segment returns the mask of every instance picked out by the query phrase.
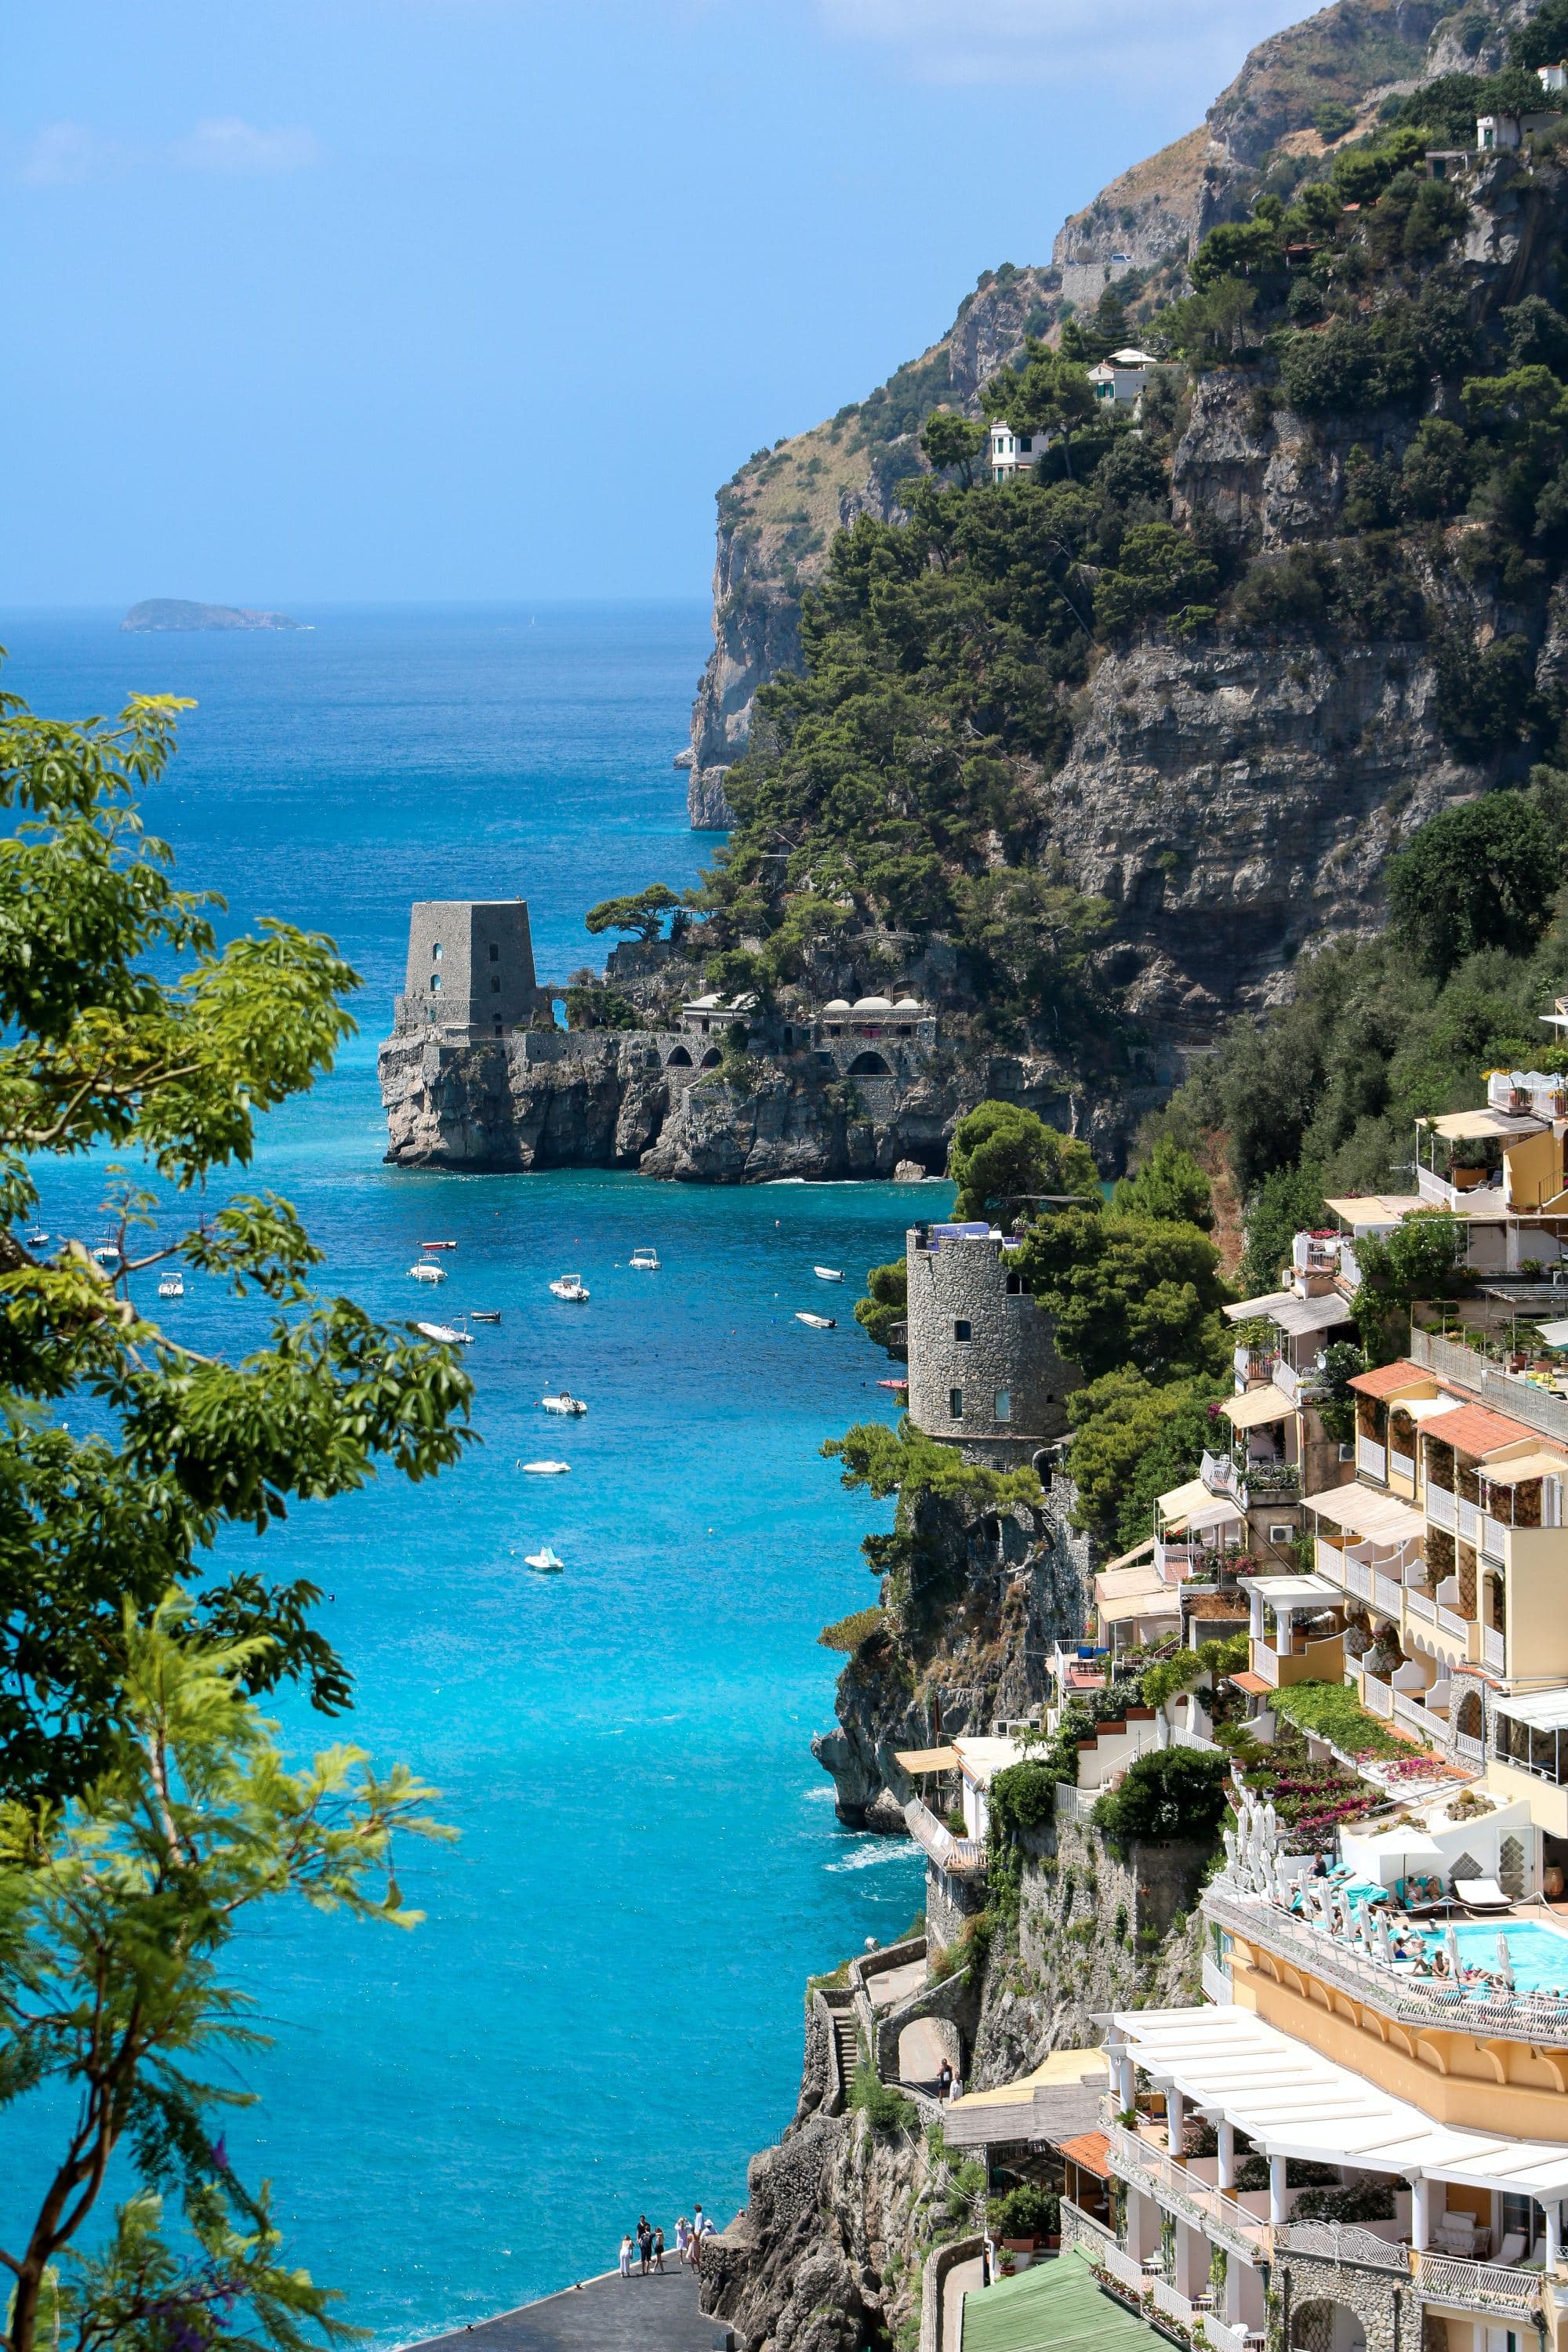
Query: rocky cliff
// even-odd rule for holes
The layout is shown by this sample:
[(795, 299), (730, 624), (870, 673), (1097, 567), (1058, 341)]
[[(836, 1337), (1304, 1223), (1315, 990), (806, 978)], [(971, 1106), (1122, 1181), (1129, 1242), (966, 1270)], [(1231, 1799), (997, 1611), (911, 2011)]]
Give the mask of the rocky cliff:
[(1436, 0), (1334, 0), (1334, 4), (1258, 45), (1198, 129), (1118, 175), (1056, 236), (1050, 264), (985, 271), (944, 335), (867, 398), (805, 433), (755, 454), (720, 491), (714, 588), (714, 647), (699, 688), (692, 717), (689, 796), (693, 826), (727, 825), (722, 772), (746, 749), (755, 689), (780, 670), (798, 667), (800, 597), (821, 579), (831, 534), (863, 512), (892, 517), (898, 482), (919, 469), (918, 430), (932, 408), (946, 404), (977, 415), (980, 385), (1018, 356), (1026, 334), (1050, 336), (1068, 312), (1091, 307), (1112, 281), (1127, 282), (1134, 321), (1180, 283), (1187, 257), (1215, 222), (1237, 216), (1270, 165), (1326, 152), (1318, 119), (1341, 137), (1373, 122), (1381, 100), (1434, 74), (1489, 69), (1501, 61), (1500, 26), (1532, 12), (1524, 0), (1479, 0), (1460, 17)]

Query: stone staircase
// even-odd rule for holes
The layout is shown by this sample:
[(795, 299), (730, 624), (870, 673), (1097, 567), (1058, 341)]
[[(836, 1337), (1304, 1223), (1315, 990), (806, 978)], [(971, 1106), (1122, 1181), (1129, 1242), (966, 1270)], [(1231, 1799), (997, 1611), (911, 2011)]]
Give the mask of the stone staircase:
[(853, 2007), (834, 2011), (832, 2020), (840, 2078), (847, 2096), (860, 2060), (859, 2034), (856, 2014)]

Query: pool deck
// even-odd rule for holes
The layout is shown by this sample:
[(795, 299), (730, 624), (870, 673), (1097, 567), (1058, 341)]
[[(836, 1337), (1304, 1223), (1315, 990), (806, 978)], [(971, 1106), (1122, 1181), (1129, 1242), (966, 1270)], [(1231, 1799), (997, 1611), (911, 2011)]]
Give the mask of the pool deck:
[(722, 2340), (722, 2324), (701, 2316), (698, 2308), (698, 2279), (670, 2257), (667, 2273), (623, 2280), (616, 2272), (604, 2274), (507, 2314), (422, 2342), (413, 2352), (709, 2352), (716, 2340)]

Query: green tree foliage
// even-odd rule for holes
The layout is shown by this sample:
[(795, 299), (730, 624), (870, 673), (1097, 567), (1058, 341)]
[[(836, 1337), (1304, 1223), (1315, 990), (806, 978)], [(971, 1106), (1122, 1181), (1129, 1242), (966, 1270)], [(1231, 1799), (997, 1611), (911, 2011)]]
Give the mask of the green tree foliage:
[(935, 472), (954, 474), (963, 488), (973, 488), (977, 463), (986, 445), (986, 428), (952, 411), (939, 408), (927, 419), (921, 435), (921, 448)]
[[(188, 1603), (163, 1600), (144, 1623), (127, 1603), (116, 1646), (121, 1667), (99, 1770), (87, 1790), (46, 1814), (12, 1801), (0, 1812), (0, 2105), (47, 2087), (62, 2094), (56, 2154), (31, 2179), (9, 2169), (7, 2206), (23, 2233), (0, 2253), (15, 2289), (5, 2341), (10, 2352), (27, 2352), (62, 2328), (75, 2343), (161, 2347), (264, 2341), (285, 2348), (346, 2335), (329, 2316), (330, 2295), (285, 2264), (265, 2199), (245, 2188), (213, 2136), (213, 2113), (249, 2105), (251, 2094), (216, 2081), (225, 2060), (265, 2039), (245, 2021), (246, 1998), (221, 1966), (229, 1945), (257, 1910), (292, 1893), (317, 1908), (411, 1926), (393, 1869), (395, 1836), (437, 1833), (423, 1810), (429, 1795), (401, 1767), (378, 1779), (359, 1749), (337, 1747), (291, 1772), (245, 1690), (256, 1644), (212, 1644), (193, 1634)], [(108, 2250), (83, 2260), (75, 2252), (121, 2143), (128, 2143), (145, 2184), (119, 2213)], [(193, 2247), (171, 2250), (159, 2234), (159, 2189), (179, 2196)], [(258, 2334), (241, 2332), (247, 2305)]]
[(989, 1100), (964, 1116), (955, 1128), (947, 1173), (958, 1189), (952, 1213), (959, 1222), (1011, 1216), (1029, 1212), (1043, 1196), (1082, 1195), (1099, 1203), (1100, 1173), (1087, 1145), (1051, 1128), (1026, 1108)]
[(1562, 849), (1538, 803), (1518, 793), (1496, 793), (1442, 813), (1421, 828), (1409, 845), (1390, 862), (1387, 888), (1394, 932), (1423, 970), (1443, 981), (1467, 958), (1494, 947), (1515, 956), (1531, 952), (1545, 928), (1562, 877)]
[(591, 908), (584, 918), (584, 928), (595, 936), (612, 929), (632, 934), (647, 943), (661, 936), (664, 915), (682, 904), (679, 894), (661, 883), (655, 883), (634, 894), (611, 898)]
[(1182, 1222), (1209, 1233), (1215, 1224), (1211, 1188), (1207, 1176), (1191, 1153), (1168, 1136), (1159, 1138), (1133, 1173), (1118, 1181), (1111, 1197), (1111, 1209), (1115, 1214), (1164, 1222)]
[(1136, 1369), (1119, 1367), (1072, 1393), (1068, 1402), (1074, 1433), (1067, 1465), (1078, 1493), (1079, 1519), (1107, 1548), (1128, 1549), (1143, 1539), (1151, 1530), (1154, 1498), (1195, 1475), (1202, 1452), (1222, 1450), (1226, 1432), (1216, 1417), (1217, 1401), (1230, 1393), (1230, 1383), (1214, 1376), (1156, 1384)]
[[(469, 1386), (449, 1352), (379, 1325), (346, 1298), (321, 1299), (308, 1282), (321, 1257), (286, 1201), (242, 1192), (189, 1226), (178, 1216), (179, 1194), (251, 1159), (257, 1113), (309, 1087), (352, 1024), (338, 998), (355, 980), (328, 941), (273, 922), (217, 950), (205, 901), (174, 887), (167, 848), (142, 830), (138, 803), (165, 767), (178, 705), (139, 698), (117, 725), (46, 722), (9, 697), (0, 703), (0, 800), (20, 821), (0, 847), (0, 1185), (5, 1226), (26, 1230), (41, 1163), (107, 1145), (143, 1160), (174, 1194), (171, 1231), (154, 1194), (121, 1181), (111, 1195), (124, 1256), (111, 1277), (74, 1241), (46, 1260), (0, 1231), (0, 1364), (13, 1406), (0, 1430), (0, 1794), (49, 1801), (81, 1790), (110, 1754), (124, 1656), (123, 1608), (144, 1620), (175, 1585), (194, 1594), (195, 1628), (216, 1638), (253, 1640), (243, 1671), (252, 1691), (299, 1679), (329, 1711), (348, 1703), (349, 1676), (310, 1618), (320, 1592), (306, 1580), (276, 1587), (257, 1568), (205, 1566), (224, 1527), (264, 1528), (294, 1501), (352, 1492), (384, 1461), (413, 1479), (428, 1475), (460, 1453)], [(252, 1352), (237, 1362), (192, 1352), (132, 1303), (128, 1276), (167, 1261), (208, 1272), (260, 1305)]]
[(887, 1349), (890, 1355), (907, 1353), (900, 1337), (895, 1335), (895, 1328), (905, 1325), (908, 1303), (908, 1260), (902, 1256), (885, 1265), (867, 1270), (867, 1296), (856, 1302), (855, 1318), (876, 1343)]
[(1102, 572), (1093, 593), (1096, 624), (1110, 635), (1124, 635), (1140, 621), (1159, 617), (1171, 618), (1180, 631), (1190, 629), (1214, 618), (1213, 598), (1218, 581), (1218, 567), (1189, 534), (1164, 522), (1151, 521), (1135, 526), (1123, 539), (1116, 564)]
[(1510, 29), (1509, 37), (1509, 56), (1511, 66), (1531, 72), (1541, 67), (1563, 62), (1568, 56), (1568, 0), (1544, 0), (1544, 4), (1528, 21)]
[(1131, 1763), (1119, 1787), (1098, 1799), (1093, 1814), (1095, 1824), (1122, 1851), (1136, 1843), (1194, 1843), (1214, 1844), (1228, 1814), (1226, 1792), (1226, 1761), (1223, 1756), (1178, 1746), (1145, 1754)]
[(636, 1031), (644, 1025), (636, 1004), (621, 992), (596, 980), (569, 985), (565, 997), (568, 1027), (573, 1030)]
[(1385, 1236), (1369, 1236), (1357, 1243), (1357, 1263), (1363, 1278), (1352, 1304), (1353, 1316), (1370, 1360), (1377, 1364), (1395, 1360), (1404, 1348), (1415, 1303), (1451, 1297), (1468, 1284), (1463, 1268), (1466, 1226), (1448, 1212), (1434, 1210), (1412, 1213)]
[(1014, 1503), (1037, 1503), (1041, 1497), (1040, 1482), (1032, 1468), (1001, 1473), (963, 1461), (954, 1448), (931, 1440), (905, 1415), (895, 1430), (881, 1423), (856, 1424), (841, 1439), (826, 1441), (820, 1449), (824, 1457), (842, 1463), (840, 1484), (849, 1491), (866, 1490), (877, 1500), (898, 1493), (902, 1503), (911, 1505), (926, 1495), (971, 1502), (978, 1508), (1005, 1507)]
[(1228, 1294), (1219, 1274), (1219, 1252), (1205, 1234), (1187, 1223), (1073, 1209), (1045, 1218), (1032, 1228), (1019, 1254), (1020, 1268), (1040, 1307), (1052, 1317), (1058, 1349), (1079, 1366), (1090, 1383), (1104, 1374), (1131, 1367), (1157, 1383), (1217, 1370), (1226, 1353), (1218, 1308)]
[(1068, 477), (1072, 475), (1073, 434), (1095, 417), (1097, 404), (1084, 367), (1031, 338), (1026, 341), (1022, 364), (1016, 370), (1003, 370), (984, 385), (980, 399), (988, 419), (1005, 422), (1015, 433), (1029, 436), (1044, 433), (1057, 438)]
[(1298, 1233), (1325, 1230), (1329, 1223), (1321, 1168), (1310, 1161), (1269, 1170), (1247, 1204), (1247, 1249), (1239, 1278), (1248, 1297), (1265, 1296), (1280, 1286), (1281, 1272), (1289, 1263), (1292, 1242)]

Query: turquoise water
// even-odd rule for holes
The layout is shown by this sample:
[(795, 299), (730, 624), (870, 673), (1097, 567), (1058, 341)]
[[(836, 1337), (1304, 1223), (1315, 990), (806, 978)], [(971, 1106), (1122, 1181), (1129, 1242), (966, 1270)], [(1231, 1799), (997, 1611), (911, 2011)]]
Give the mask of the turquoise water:
[[(1510, 1921), (1500, 1931), (1506, 1935), (1510, 1966), (1517, 1988), (1521, 1992), (1543, 1988), (1568, 1990), (1568, 1937), (1543, 1924)], [(1474, 1921), (1455, 1926), (1462, 1963), (1495, 1973), (1498, 1968), (1498, 1925)], [(1427, 1933), (1425, 1939), (1433, 1952), (1445, 1948), (1444, 1935)]]
[[(410, 1938), (286, 1912), (242, 1954), (245, 1977), (275, 2045), (242, 2070), (262, 2104), (226, 2133), (236, 2160), (272, 2177), (297, 2259), (348, 2294), (343, 2314), (387, 2347), (507, 2307), (610, 2263), (627, 2221), (742, 2202), (745, 2158), (788, 2121), (798, 2075), (804, 1975), (902, 1928), (922, 1897), (911, 1849), (838, 1830), (808, 1738), (831, 1719), (835, 1660), (814, 1643), (820, 1625), (874, 1597), (858, 1539), (888, 1515), (840, 1492), (820, 1440), (892, 1402), (875, 1383), (888, 1369), (848, 1320), (854, 1292), (816, 1283), (814, 1261), (860, 1270), (899, 1247), (909, 1198), (883, 1186), (678, 1189), (600, 1171), (487, 1179), (387, 1171), (374, 1074), (414, 896), (527, 895), (542, 974), (557, 979), (600, 950), (580, 929), (587, 904), (658, 875), (684, 886), (711, 846), (685, 829), (683, 778), (670, 768), (707, 636), (696, 607), (513, 614), (321, 614), (312, 635), (122, 639), (108, 615), (0, 617), (12, 687), (60, 714), (115, 708), (131, 687), (197, 695), (177, 772), (149, 814), (178, 850), (182, 879), (224, 889), (237, 924), (265, 910), (331, 930), (367, 978), (361, 1037), (318, 1095), (273, 1118), (256, 1175), (295, 1199), (330, 1256), (324, 1277), (388, 1316), (501, 1309), (468, 1350), (483, 1447), (428, 1488), (386, 1481), (349, 1502), (299, 1513), (266, 1540), (271, 1574), (310, 1573), (331, 1596), (323, 1619), (359, 1678), (353, 1737), (433, 1779), (459, 1844), (408, 1851), (399, 1876), (429, 1921)], [(53, 2143), (37, 2115), (0, 2126), (0, 2241), (19, 2217), (19, 2188)], [(98, 1171), (48, 1177), (42, 1221), (53, 1230), (95, 1233)], [(243, 1312), (191, 1281), (180, 1328), (237, 1345)], [(452, 1277), (432, 1298), (406, 1277), (419, 1243), (453, 1237)], [(563, 1382), (591, 1403), (580, 1423), (544, 1415), (536, 1400)], [(583, 1269), (593, 1304), (562, 1306), (545, 1287), (565, 1267)], [(541, 1580), (520, 1559), (545, 1540), (565, 1559), (564, 1575)], [(301, 1748), (332, 1736), (296, 1705), (279, 1711)], [(541, 1454), (569, 1460), (569, 1477), (531, 1480), (515, 1465)], [(816, 1335), (793, 1318), (828, 1301), (842, 1328)], [(664, 1270), (633, 1275), (626, 1261), (640, 1243), (658, 1246)]]

